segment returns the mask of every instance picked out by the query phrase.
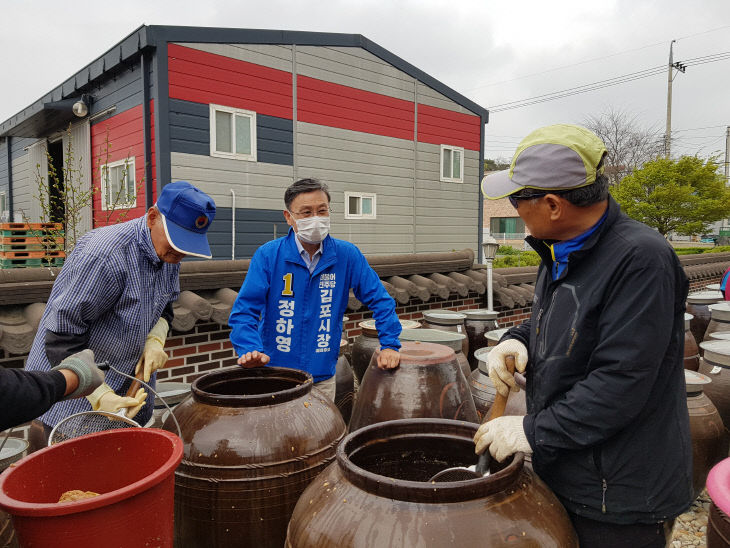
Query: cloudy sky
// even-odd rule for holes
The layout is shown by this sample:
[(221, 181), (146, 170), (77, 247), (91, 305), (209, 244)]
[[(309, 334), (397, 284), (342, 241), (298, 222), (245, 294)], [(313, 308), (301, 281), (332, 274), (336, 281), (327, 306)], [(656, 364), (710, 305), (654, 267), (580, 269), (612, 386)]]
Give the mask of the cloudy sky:
[[(730, 0), (603, 0), (599, 2), (580, 0), (307, 0), (292, 1), (276, 0), (127, 0), (123, 3), (35, 0), (0, 0), (0, 65), (4, 84), (0, 89), (0, 122), (21, 110), (108, 49), (141, 24), (212, 26), (360, 33), (483, 106), (495, 107), (486, 130), (486, 158), (510, 157), (520, 139), (536, 127), (559, 122), (577, 123), (613, 108), (635, 117), (639, 125), (663, 132), (666, 118), (667, 68), (670, 41), (676, 39), (674, 61), (687, 61), (687, 71), (674, 79), (672, 120), (673, 153), (725, 154), (725, 129), (730, 123)], [(498, 111), (500, 105), (635, 74), (641, 76), (647, 71), (651, 76), (551, 101)]]

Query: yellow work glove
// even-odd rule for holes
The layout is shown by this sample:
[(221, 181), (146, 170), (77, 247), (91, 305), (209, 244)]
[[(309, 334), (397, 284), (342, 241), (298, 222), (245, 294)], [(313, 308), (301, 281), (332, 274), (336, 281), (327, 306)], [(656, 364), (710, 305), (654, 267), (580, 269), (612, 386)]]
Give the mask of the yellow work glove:
[(168, 356), (163, 350), (169, 328), (167, 322), (164, 318), (160, 318), (148, 335), (146, 341), (142, 354), (135, 368), (135, 376), (143, 369), (144, 373), (143, 378), (144, 382), (149, 382), (152, 373), (163, 367), (168, 360)]
[(88, 396), (87, 399), (91, 404), (94, 411), (102, 411), (114, 413), (123, 408), (127, 408), (127, 418), (133, 418), (141, 410), (145, 403), (147, 393), (142, 387), (137, 391), (134, 397), (118, 396), (111, 387), (104, 383)]

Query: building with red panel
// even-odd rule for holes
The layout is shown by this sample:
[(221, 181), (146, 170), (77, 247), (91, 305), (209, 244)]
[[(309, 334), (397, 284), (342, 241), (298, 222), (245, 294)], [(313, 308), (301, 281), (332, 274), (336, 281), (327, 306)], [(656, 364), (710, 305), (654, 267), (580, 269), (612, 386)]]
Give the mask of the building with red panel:
[[(483, 140), (488, 111), (361, 35), (163, 26), (142, 26), (79, 72), (21, 112), (0, 124), (0, 215), (7, 220), (40, 220), (43, 208), (36, 198), (38, 182), (48, 179), (47, 150), (58, 164), (68, 161), (68, 140), (72, 140), (72, 163), (82, 189), (93, 190), (93, 202), (83, 211), (83, 230), (143, 215), (166, 183), (185, 179), (214, 197), (219, 211), (209, 233), (215, 259), (247, 258), (264, 242), (287, 233), (282, 213), (284, 189), (297, 179), (313, 176), (328, 183), (332, 197), (332, 235), (355, 242), (365, 253), (415, 253), (471, 248), (479, 254), (483, 211), (479, 185), (483, 170)], [(87, 111), (71, 108), (82, 101)]]

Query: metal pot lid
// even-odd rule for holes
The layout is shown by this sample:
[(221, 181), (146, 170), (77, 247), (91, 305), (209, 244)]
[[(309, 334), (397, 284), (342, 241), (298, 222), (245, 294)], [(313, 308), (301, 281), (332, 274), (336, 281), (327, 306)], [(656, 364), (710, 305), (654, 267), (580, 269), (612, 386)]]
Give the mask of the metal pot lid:
[(479, 371), (488, 376), (488, 370), (487, 357), (489, 353), (493, 347), (484, 347), (475, 351), (474, 354), (475, 357), (478, 361), (478, 367)]
[(438, 310), (424, 311), (423, 314), (424, 318), (431, 323), (447, 325), (458, 325), (462, 323), (467, 316), (463, 313), (444, 309)]
[(687, 298), (687, 302), (693, 304), (713, 304), (723, 300), (723, 296), (721, 292), (717, 291), (705, 291), (696, 293), (692, 294), (689, 294)]
[[(359, 327), (366, 330), (377, 333), (375, 319), (370, 319), (358, 323)], [(399, 319), (402, 329), (416, 329), (421, 327), (419, 322), (413, 320), (409, 320)]]
[(493, 330), (486, 333), (485, 336), (488, 340), (493, 342), (498, 343), (502, 336), (507, 332), (509, 328), (502, 328)]
[(706, 290), (711, 291), (720, 291), (721, 289), (721, 284), (717, 283), (715, 284), (708, 284), (705, 288)]
[[(173, 406), (179, 403), (187, 397), (191, 392), (191, 383), (175, 382), (157, 382), (156, 390), (162, 400), (169, 406)], [(165, 408), (165, 404), (160, 401), (155, 401), (155, 408)]]
[(703, 386), (712, 382), (711, 378), (701, 373), (685, 369), (684, 372), (685, 375), (686, 389), (687, 394), (694, 394), (702, 392)]
[(468, 320), (497, 320), (498, 316), (498, 312), (492, 310), (484, 309), (474, 309), (462, 311)]
[(684, 316), (685, 326), (685, 330), (689, 330), (690, 328), (690, 322), (694, 319), (694, 315), (685, 312)]
[(730, 368), (730, 341), (720, 340), (709, 340), (700, 343), (700, 347), (704, 352), (703, 356), (706, 361), (711, 362), (710, 365), (716, 365), (727, 368)]
[(406, 341), (430, 342), (447, 346), (457, 353), (462, 351), (462, 341), (466, 338), (466, 334), (435, 329), (405, 329), (401, 332), (400, 339)]
[(711, 312), (711, 318), (717, 320), (726, 321), (730, 321), (730, 302), (726, 301), (710, 305), (709, 308)]
[(29, 444), (27, 441), (19, 438), (9, 437), (4, 446), (0, 452), (0, 472), (21, 458), (24, 451), (28, 448)]
[(730, 332), (724, 331), (720, 331), (718, 332), (714, 332), (709, 335), (711, 340), (717, 340), (730, 341)]

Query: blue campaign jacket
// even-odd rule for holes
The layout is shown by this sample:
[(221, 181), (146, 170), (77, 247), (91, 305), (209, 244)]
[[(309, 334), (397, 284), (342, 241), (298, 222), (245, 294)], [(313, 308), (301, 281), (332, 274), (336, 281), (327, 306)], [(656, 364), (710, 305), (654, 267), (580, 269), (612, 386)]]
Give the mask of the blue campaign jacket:
[(355, 296), (373, 312), (382, 348), (399, 349), (400, 323), (395, 313), (395, 302), (387, 293), (380, 280), (358, 248), (351, 243), (328, 236), (322, 243), (322, 254), (311, 276), (297, 248), (291, 228), (287, 236), (266, 243), (256, 251), (230, 316), (231, 340), (238, 355), (254, 351), (262, 351), (271, 357), (270, 365), (304, 370), (313, 375), (315, 383), (334, 376), (339, 351), (342, 328), (342, 319), (347, 307), (350, 287), (354, 292)]

